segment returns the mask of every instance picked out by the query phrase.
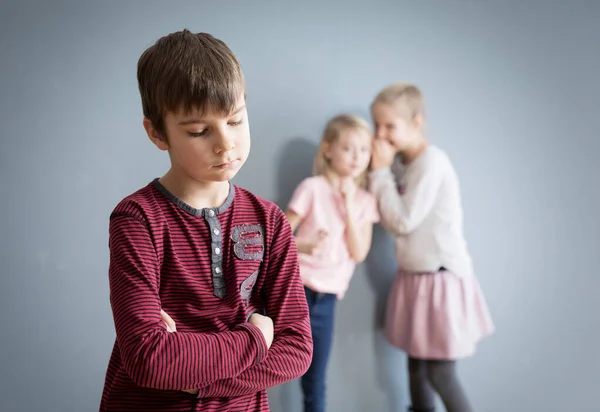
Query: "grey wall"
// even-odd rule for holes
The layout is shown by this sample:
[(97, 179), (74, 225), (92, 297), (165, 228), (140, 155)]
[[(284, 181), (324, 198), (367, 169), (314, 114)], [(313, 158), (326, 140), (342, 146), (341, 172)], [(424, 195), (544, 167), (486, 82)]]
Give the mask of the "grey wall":
[[(528, 1), (368, 1), (349, 6), (346, 1), (230, 1), (225, 11), (218, 1), (188, 2), (131, 1), (123, 2), (3, 2), (0, 13), (0, 119), (2, 191), (0, 245), (2, 332), (0, 336), (0, 410), (5, 411), (97, 411), (114, 332), (107, 289), (107, 224), (110, 211), (122, 197), (165, 172), (169, 162), (144, 137), (134, 66), (141, 51), (163, 34), (184, 28), (210, 32), (225, 40), (240, 57), (248, 79), (248, 101), (253, 142), (251, 158), (235, 182), (284, 205), (297, 182), (307, 175), (321, 128), (329, 117), (344, 110), (367, 116), (367, 105), (378, 89), (395, 80), (415, 81), (427, 94), (430, 138), (450, 153), (461, 177), (466, 215), (466, 231), (481, 282), (498, 329), (496, 334), (482, 343), (476, 356), (462, 363), (460, 371), (478, 412), (600, 410), (596, 396), (600, 388), (599, 278), (600, 188), (595, 178), (600, 174), (598, 123), (600, 87), (600, 3)], [(401, 411), (408, 400), (404, 357), (384, 343), (376, 324), (394, 268), (389, 239), (378, 229), (369, 261), (358, 270), (346, 299), (341, 303), (329, 376), (330, 411)], [(273, 411), (300, 412), (297, 381), (270, 391)]]

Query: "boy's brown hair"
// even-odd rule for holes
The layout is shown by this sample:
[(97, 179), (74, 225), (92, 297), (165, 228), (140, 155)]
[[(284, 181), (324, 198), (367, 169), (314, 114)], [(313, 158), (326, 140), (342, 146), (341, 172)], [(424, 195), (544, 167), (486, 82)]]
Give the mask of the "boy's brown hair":
[(164, 124), (164, 117), (168, 112), (187, 111), (194, 109), (205, 111), (209, 109), (224, 113), (231, 113), (241, 94), (246, 92), (246, 84), (241, 67), (235, 55), (224, 42), (206, 33), (193, 33), (186, 29), (160, 38), (156, 43), (144, 51), (138, 61), (137, 72), (138, 84), (142, 102), (144, 116), (150, 120), (154, 128), (166, 139)]

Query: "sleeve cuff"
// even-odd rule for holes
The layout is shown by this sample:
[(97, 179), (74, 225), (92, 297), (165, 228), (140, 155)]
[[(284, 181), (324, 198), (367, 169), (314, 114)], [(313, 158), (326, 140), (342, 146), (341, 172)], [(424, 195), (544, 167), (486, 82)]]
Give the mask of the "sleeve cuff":
[(383, 167), (385, 168), (380, 168), (370, 172), (369, 175), (370, 186), (376, 185), (383, 180), (394, 179), (394, 177), (390, 167)]
[(248, 323), (245, 323), (238, 326), (243, 330), (246, 330), (254, 340), (256, 343), (257, 348), (256, 354), (255, 365), (261, 363), (266, 357), (268, 349), (265, 339), (260, 329), (252, 324)]
[(371, 180), (376, 180), (382, 178), (380, 177), (388, 176), (392, 176), (392, 172), (390, 167), (383, 167), (385, 168), (380, 168), (370, 172), (369, 176)]

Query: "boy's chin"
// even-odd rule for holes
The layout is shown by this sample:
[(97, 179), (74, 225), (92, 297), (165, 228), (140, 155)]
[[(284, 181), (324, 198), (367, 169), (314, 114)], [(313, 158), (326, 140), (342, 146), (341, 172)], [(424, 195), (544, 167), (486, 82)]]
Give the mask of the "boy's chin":
[(229, 170), (221, 172), (212, 177), (211, 181), (216, 182), (225, 182), (229, 181), (235, 177), (238, 173), (240, 169), (239, 168), (236, 170)]

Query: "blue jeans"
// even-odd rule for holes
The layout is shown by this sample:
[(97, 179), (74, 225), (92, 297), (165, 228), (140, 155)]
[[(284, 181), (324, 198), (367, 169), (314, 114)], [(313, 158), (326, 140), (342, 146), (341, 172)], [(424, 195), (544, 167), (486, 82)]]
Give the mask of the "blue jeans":
[(310, 367), (301, 379), (301, 384), (304, 397), (304, 412), (325, 412), (326, 371), (332, 344), (334, 324), (334, 315), (337, 298), (334, 294), (321, 293), (315, 292), (305, 287), (305, 291), (310, 314), (311, 327), (313, 340), (313, 357)]

